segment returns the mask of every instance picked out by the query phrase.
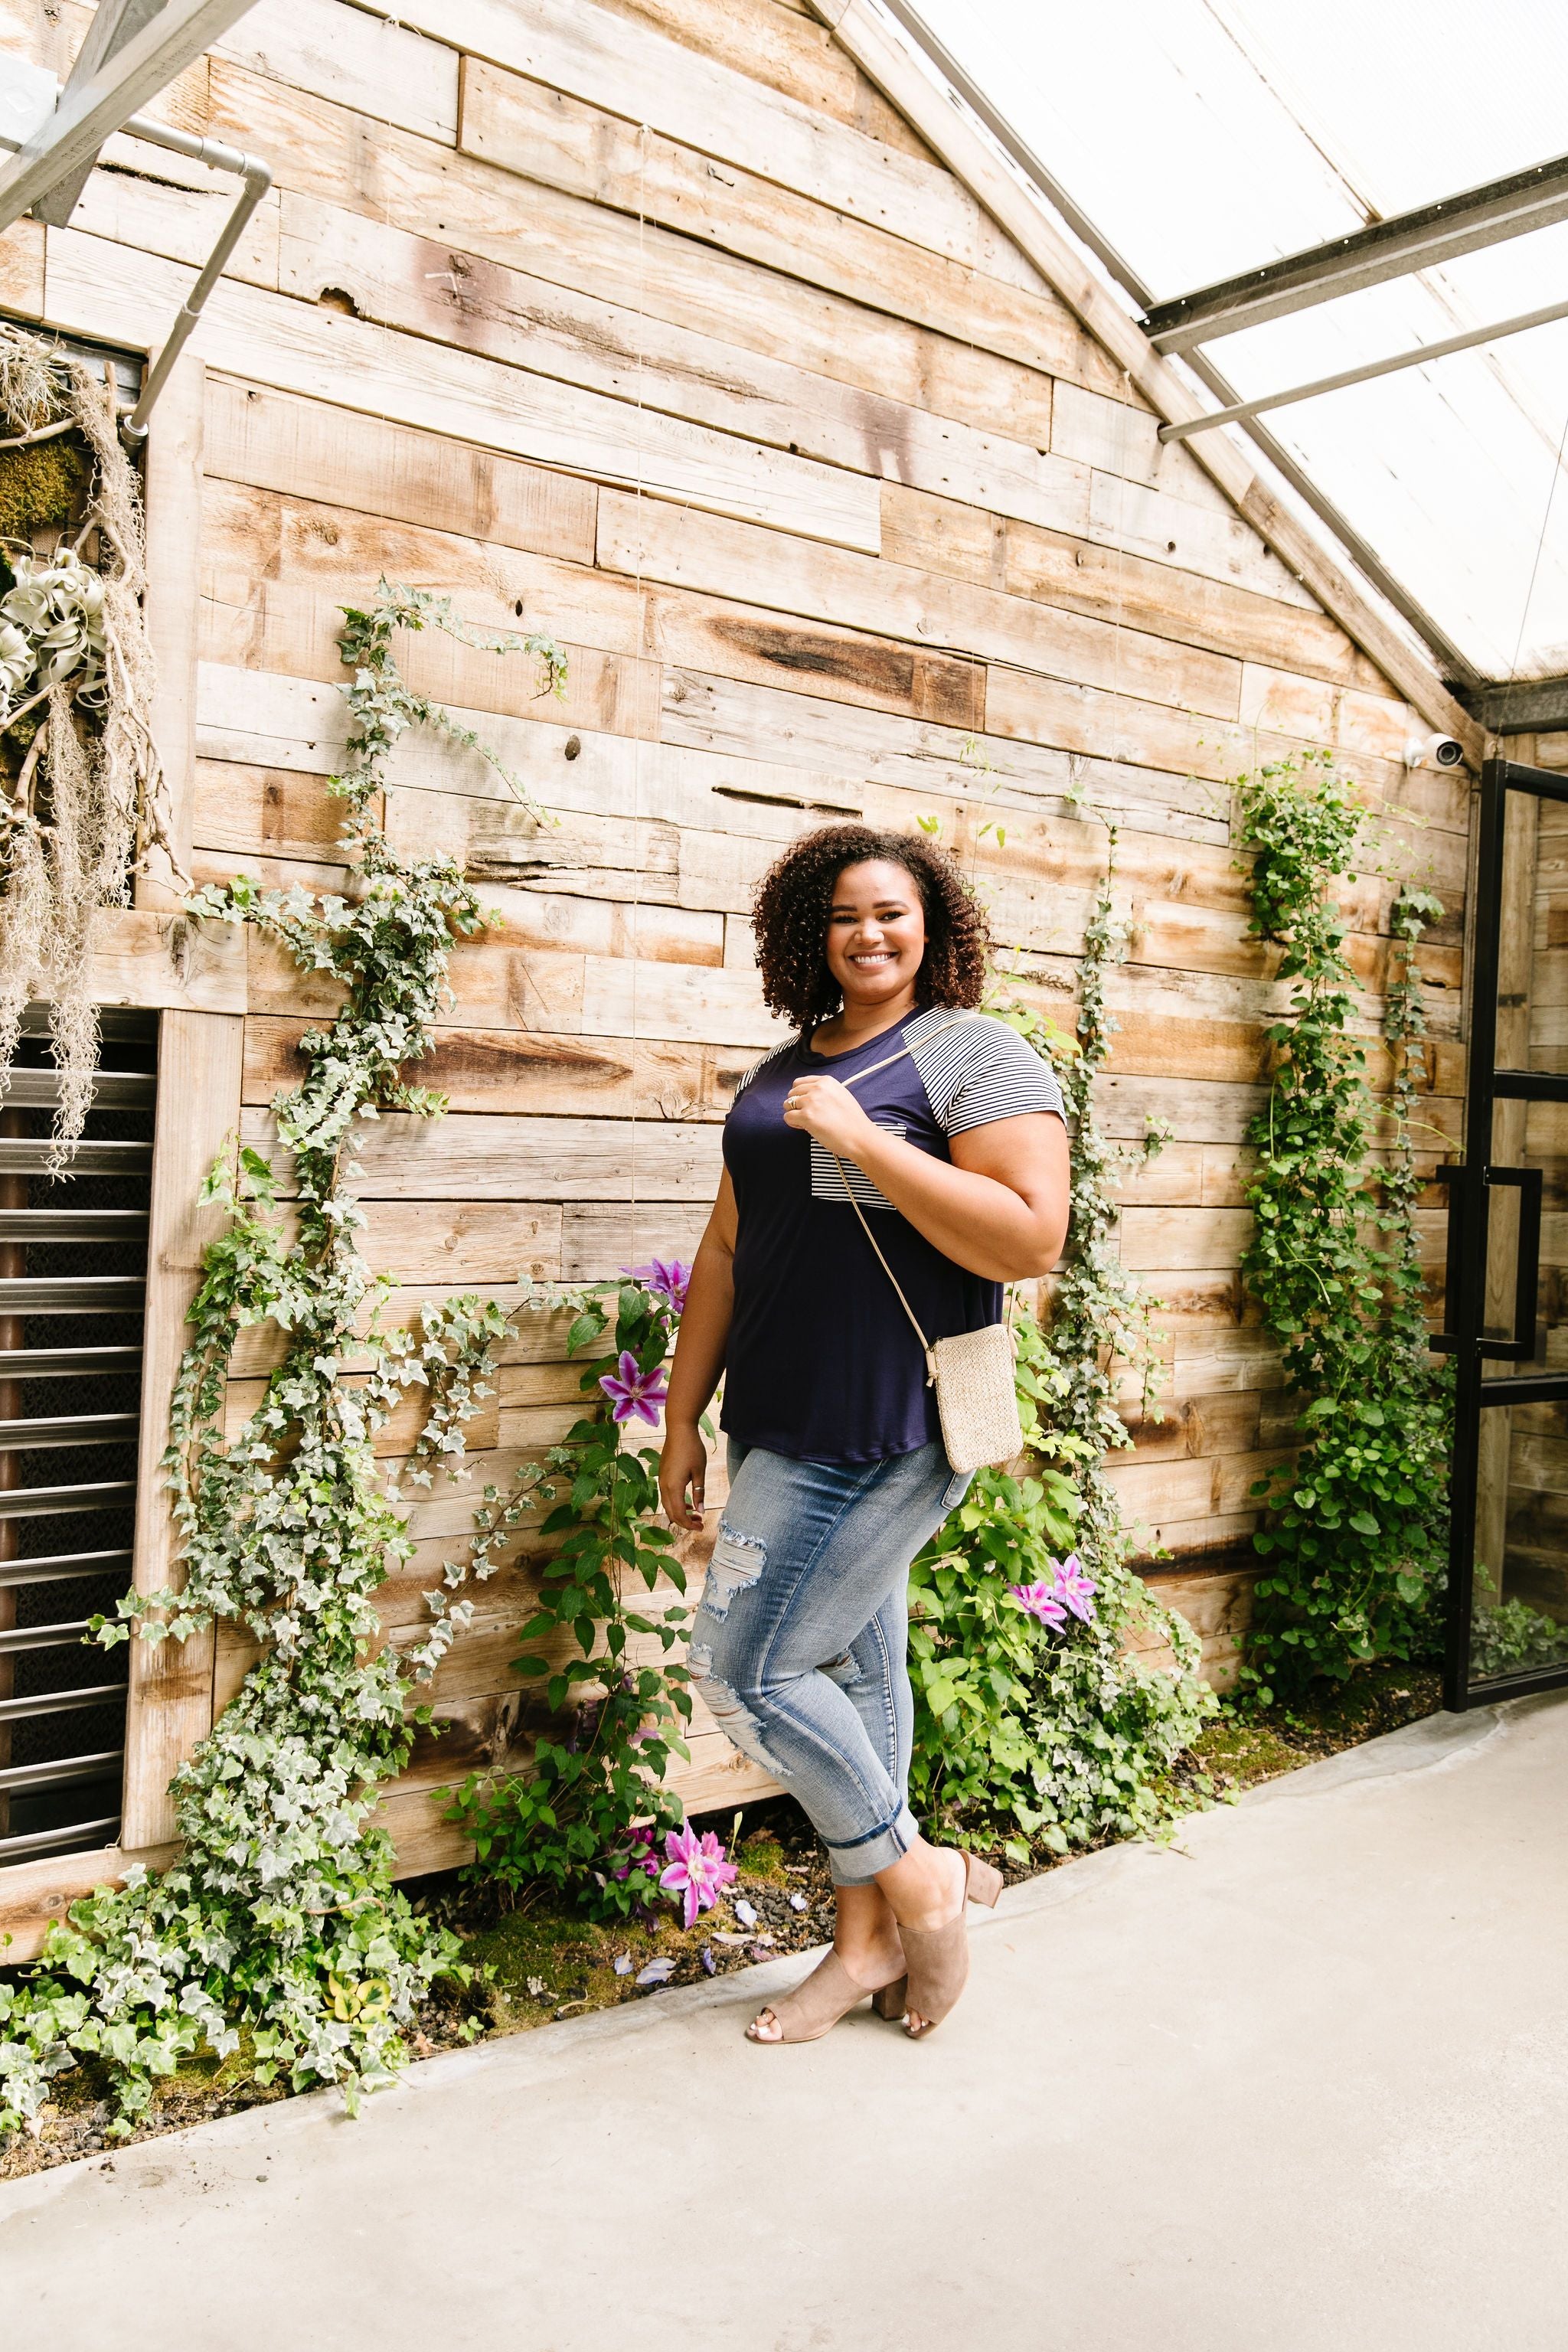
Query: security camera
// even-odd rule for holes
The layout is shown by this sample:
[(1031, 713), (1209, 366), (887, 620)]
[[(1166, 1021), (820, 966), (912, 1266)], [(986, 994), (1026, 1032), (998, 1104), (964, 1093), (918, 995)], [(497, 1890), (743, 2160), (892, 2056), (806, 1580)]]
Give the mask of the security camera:
[(1464, 757), (1463, 746), (1457, 740), (1439, 733), (1413, 740), (1405, 747), (1405, 764), (1411, 769), (1430, 765), (1444, 769), (1452, 769), (1462, 764)]

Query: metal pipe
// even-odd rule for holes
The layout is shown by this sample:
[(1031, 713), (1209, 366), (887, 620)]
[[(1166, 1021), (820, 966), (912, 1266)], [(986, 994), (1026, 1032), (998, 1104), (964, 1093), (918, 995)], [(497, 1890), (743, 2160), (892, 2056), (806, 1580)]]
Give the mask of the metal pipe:
[(1541, 326), (1568, 318), (1568, 301), (1563, 301), (1377, 361), (1364, 363), (1311, 382), (1231, 405), (1187, 421), (1160, 425), (1157, 437), (1163, 442), (1180, 441), (1226, 424), (1236, 423), (1328, 393), (1387, 375)]
[(227, 261), (256, 209), (272, 184), (272, 171), (265, 162), (214, 141), (196, 137), (140, 116), (132, 116), (123, 128), (130, 134), (224, 173), (237, 174), (243, 180), (240, 194), (218, 239), (164, 341), (132, 414), (121, 427), (128, 438), (145, 438), (148, 417)]
[[(129, 417), (121, 426), (128, 438), (145, 439), (148, 417), (244, 230), (272, 184), (272, 168), (261, 160), (214, 140), (201, 138), (139, 115), (131, 116), (121, 127), (124, 133), (225, 173), (240, 177), (243, 184), (239, 196), (213, 250), (174, 322)], [(0, 145), (16, 152), (23, 143), (0, 132)]]

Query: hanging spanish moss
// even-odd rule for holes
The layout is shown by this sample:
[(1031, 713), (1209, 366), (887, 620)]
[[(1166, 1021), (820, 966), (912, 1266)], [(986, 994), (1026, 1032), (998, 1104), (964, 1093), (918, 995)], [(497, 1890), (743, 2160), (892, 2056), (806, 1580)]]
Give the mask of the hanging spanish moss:
[(100, 1043), (89, 963), (100, 911), (128, 902), (132, 883), (154, 844), (170, 849), (161, 802), (161, 772), (149, 726), (155, 676), (143, 619), (144, 533), (139, 480), (119, 438), (111, 382), (85, 361), (10, 324), (0, 322), (0, 1097), (27, 1003), (47, 1000), (59, 1080), (53, 1164), (66, 1164), (82, 1133)]

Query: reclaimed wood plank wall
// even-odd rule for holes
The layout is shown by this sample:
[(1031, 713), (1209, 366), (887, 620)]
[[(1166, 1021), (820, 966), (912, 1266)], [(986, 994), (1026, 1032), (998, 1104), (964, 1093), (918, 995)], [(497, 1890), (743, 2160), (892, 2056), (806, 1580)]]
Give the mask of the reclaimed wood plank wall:
[[(1274, 1362), (1240, 1290), (1244, 1127), (1261, 1099), (1276, 959), (1247, 934), (1247, 880), (1230, 847), (1228, 780), (1255, 761), (1331, 748), (1382, 812), (1373, 856), (1349, 896), (1366, 1034), (1375, 1034), (1398, 880), (1426, 879), (1449, 908), (1421, 959), (1434, 991), (1430, 1158), (1456, 1133), (1462, 1081), (1458, 1010), (1468, 779), (1403, 766), (1416, 720), (1390, 684), (1156, 422), (1109, 355), (814, 18), (789, 0), (405, 0), (395, 18), (334, 0), (264, 0), (167, 96), (168, 117), (266, 156), (277, 178), (205, 313), (192, 855), (196, 874), (335, 887), (334, 814), (321, 786), (343, 743), (335, 609), (383, 574), (449, 592), (476, 620), (554, 631), (571, 656), (565, 695), (541, 700), (529, 669), (426, 635), (406, 646), (408, 677), (470, 717), (561, 822), (542, 831), (471, 755), (421, 740), (398, 757), (384, 814), (399, 845), (462, 856), (500, 919), (453, 959), (454, 1000), (423, 1076), (451, 1097), (442, 1123), (384, 1119), (363, 1150), (369, 1254), (417, 1297), (458, 1287), (604, 1276), (638, 1256), (690, 1250), (719, 1170), (719, 1127), (739, 1073), (780, 1034), (760, 1003), (745, 909), (762, 868), (799, 831), (846, 813), (905, 829), (931, 815), (985, 891), (1023, 990), (1070, 1028), (1082, 929), (1117, 825), (1117, 893), (1133, 925), (1102, 1112), (1119, 1137), (1166, 1119), (1174, 1140), (1126, 1191), (1121, 1245), (1164, 1307), (1170, 1399), (1113, 1472), (1218, 1669), (1233, 1649), (1252, 1484), (1285, 1442)], [(118, 138), (65, 231), (24, 222), (0, 242), (0, 301), (24, 319), (143, 348), (164, 330), (231, 201), (227, 183)], [(137, 908), (119, 918), (105, 991), (245, 1016), (241, 1133), (264, 1148), (301, 1027), (331, 1003), (266, 945), (184, 939), (173, 990), (167, 919)], [(527, 1603), (527, 1562), (497, 1579), (436, 1686), (446, 1730), (388, 1806), (408, 1869), (451, 1858), (429, 1790), (520, 1738), (513, 1629)], [(559, 1326), (528, 1319), (476, 1433), (486, 1475), (505, 1474), (572, 1417)], [(64, 70), (90, 12), (68, 0), (0, 0), (0, 45)], [(396, 1639), (471, 1507), (460, 1487), (416, 1504), (417, 1559), (384, 1596)], [(756, 1776), (704, 1725), (684, 1787), (693, 1806), (747, 1792)], [(236, 1370), (237, 1414), (268, 1362), (259, 1333)], [(245, 1660), (219, 1643), (219, 1702)]]

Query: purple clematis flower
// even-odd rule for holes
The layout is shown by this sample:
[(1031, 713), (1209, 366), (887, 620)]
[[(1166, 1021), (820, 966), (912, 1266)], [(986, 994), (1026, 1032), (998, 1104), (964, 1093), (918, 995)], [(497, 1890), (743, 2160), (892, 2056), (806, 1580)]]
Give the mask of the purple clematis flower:
[(689, 1930), (700, 1912), (711, 1907), (721, 1889), (738, 1876), (737, 1867), (726, 1859), (724, 1850), (714, 1832), (706, 1831), (700, 1838), (689, 1822), (679, 1832), (670, 1831), (664, 1841), (669, 1862), (660, 1877), (660, 1886), (684, 1898), (683, 1925)]
[(640, 1370), (635, 1354), (626, 1349), (619, 1358), (618, 1375), (604, 1375), (599, 1381), (600, 1388), (613, 1400), (612, 1417), (617, 1423), (626, 1423), (635, 1412), (650, 1424), (656, 1424), (668, 1391), (661, 1367), (646, 1373)]
[(1032, 1583), (1009, 1586), (1008, 1591), (1024, 1612), (1034, 1616), (1042, 1623), (1058, 1626), (1066, 1622), (1066, 1611), (1054, 1585), (1041, 1580)]
[(1085, 1573), (1078, 1555), (1074, 1553), (1061, 1562), (1054, 1565), (1055, 1580), (1051, 1589), (1055, 1598), (1068, 1607), (1084, 1622), (1091, 1622), (1094, 1612), (1092, 1598), (1099, 1588)]
[(667, 1262), (656, 1258), (645, 1265), (624, 1267), (619, 1270), (643, 1284), (653, 1295), (660, 1299), (678, 1315), (684, 1309), (691, 1267), (678, 1259)]

